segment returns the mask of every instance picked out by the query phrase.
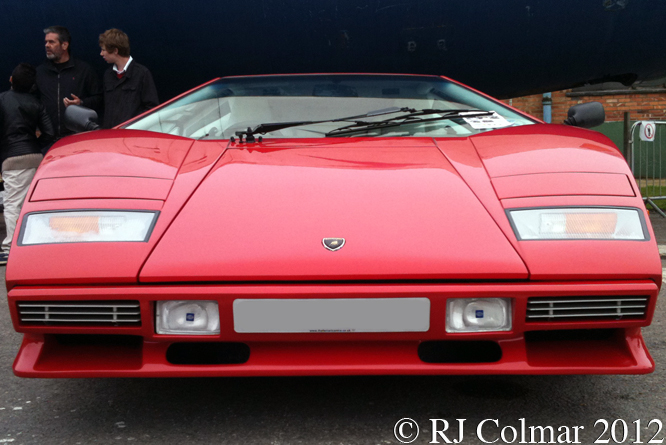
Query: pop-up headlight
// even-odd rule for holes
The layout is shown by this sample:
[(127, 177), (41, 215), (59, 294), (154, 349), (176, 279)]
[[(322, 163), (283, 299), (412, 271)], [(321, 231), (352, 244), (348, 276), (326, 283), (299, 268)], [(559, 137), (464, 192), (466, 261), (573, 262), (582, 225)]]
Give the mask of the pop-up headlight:
[(511, 308), (511, 299), (503, 298), (452, 298), (447, 300), (446, 325), (446, 332), (453, 333), (485, 332), (492, 331), (508, 331), (512, 329)]
[(647, 240), (647, 232), (642, 221), (639, 209), (629, 208), (537, 208), (533, 209), (527, 209), (507, 210), (518, 240), (554, 240), (577, 239), (630, 240)]
[(214, 335), (220, 333), (220, 326), (218, 304), (216, 301), (177, 300), (171, 301), (158, 301), (156, 305), (156, 333), (161, 334), (188, 335)]

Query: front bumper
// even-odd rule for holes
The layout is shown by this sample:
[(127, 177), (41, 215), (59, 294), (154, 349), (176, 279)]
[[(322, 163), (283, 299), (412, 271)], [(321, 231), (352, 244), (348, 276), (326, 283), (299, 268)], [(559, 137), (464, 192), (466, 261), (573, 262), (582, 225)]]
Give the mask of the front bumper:
[[(639, 329), (651, 323), (659, 287), (651, 281), (616, 281), (618, 282), (414, 284), (300, 284), (77, 287), (15, 287), (8, 294), (10, 311), (15, 328), (25, 336), (14, 365), (15, 374), (24, 377), (142, 377), (243, 376), (421, 374), (637, 374), (653, 372), (654, 366)], [(416, 298), (430, 299), (430, 326), (427, 332), (346, 333), (334, 332), (290, 333), (239, 333), (234, 330), (233, 302), (237, 299), (268, 298)], [(122, 300), (139, 300), (141, 326), (59, 326), (21, 322), (17, 302), (59, 301)], [(530, 297), (575, 297), (641, 295), (649, 297), (644, 317), (630, 319), (526, 321), (527, 302)], [(445, 329), (446, 299), (451, 298), (492, 298), (513, 298), (513, 325), (511, 331), (461, 334), (447, 333)], [(218, 300), (221, 326), (220, 335), (206, 336), (159, 335), (155, 333), (155, 300)]]

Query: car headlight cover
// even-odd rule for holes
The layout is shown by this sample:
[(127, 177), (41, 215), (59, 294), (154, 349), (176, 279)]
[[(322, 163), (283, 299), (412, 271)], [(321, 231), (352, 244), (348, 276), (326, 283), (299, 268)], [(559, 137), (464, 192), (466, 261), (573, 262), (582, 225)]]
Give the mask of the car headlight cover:
[(139, 242), (147, 241), (157, 216), (159, 212), (149, 211), (113, 211), (99, 210), (87, 211), (71, 211), (32, 213), (27, 215), (19, 240), (20, 245), (90, 242), (129, 241)]
[(171, 300), (167, 301), (158, 301), (156, 305), (156, 333), (161, 334), (208, 335), (215, 335), (220, 333), (220, 325), (218, 304), (217, 301), (197, 300)]
[(446, 321), (446, 331), (450, 333), (482, 332), (497, 331), (510, 331), (512, 327), (511, 310), (511, 299), (503, 298), (451, 298), (447, 300)]
[(556, 240), (579, 239), (632, 240), (647, 240), (647, 235), (640, 214), (640, 210), (631, 208), (543, 208), (507, 210), (516, 234), (519, 240)]

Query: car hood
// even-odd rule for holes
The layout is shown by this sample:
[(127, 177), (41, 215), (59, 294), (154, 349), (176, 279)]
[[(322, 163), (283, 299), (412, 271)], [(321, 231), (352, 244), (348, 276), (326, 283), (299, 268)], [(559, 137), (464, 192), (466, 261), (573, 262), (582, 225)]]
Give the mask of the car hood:
[[(433, 140), (424, 138), (404, 140), (330, 140), (307, 143), (265, 143), (260, 146), (236, 145), (227, 149), (166, 231), (141, 270), (139, 281), (144, 282), (295, 280), (470, 279), (525, 279), (528, 275), (527, 269), (505, 235)], [(345, 245), (337, 251), (326, 250), (323, 238), (344, 238)]]

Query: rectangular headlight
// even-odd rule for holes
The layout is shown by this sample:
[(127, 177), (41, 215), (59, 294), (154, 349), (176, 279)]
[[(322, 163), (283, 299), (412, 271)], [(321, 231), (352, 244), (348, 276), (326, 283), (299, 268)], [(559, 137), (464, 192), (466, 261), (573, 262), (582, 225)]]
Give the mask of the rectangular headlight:
[(218, 304), (217, 301), (181, 300), (171, 300), (167, 301), (158, 301), (156, 305), (156, 333), (161, 334), (190, 335), (215, 335), (220, 333), (220, 325)]
[(647, 234), (639, 209), (627, 208), (547, 208), (508, 210), (509, 216), (518, 240), (555, 240), (578, 239), (631, 240), (647, 240)]
[(511, 299), (503, 298), (451, 298), (447, 300), (446, 321), (446, 331), (450, 333), (458, 333), (500, 331), (510, 331), (512, 327), (511, 306)]
[(26, 215), (18, 241), (18, 245), (93, 242), (127, 241), (140, 242), (147, 241), (157, 218), (159, 212), (149, 211), (109, 211), (103, 210), (89, 211), (66, 211), (35, 213)]

